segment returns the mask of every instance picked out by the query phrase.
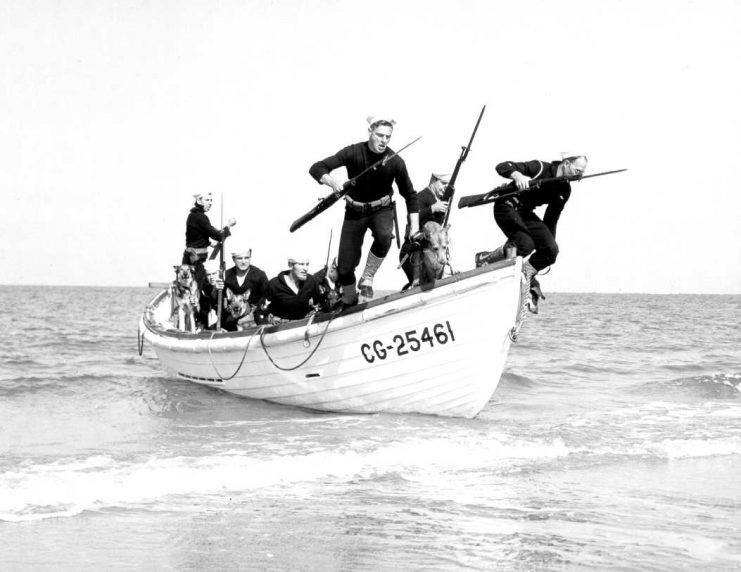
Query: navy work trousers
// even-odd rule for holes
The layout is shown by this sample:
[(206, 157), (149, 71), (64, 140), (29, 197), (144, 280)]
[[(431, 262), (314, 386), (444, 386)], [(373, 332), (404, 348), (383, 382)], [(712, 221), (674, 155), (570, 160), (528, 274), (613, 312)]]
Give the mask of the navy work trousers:
[(537, 270), (541, 270), (553, 264), (556, 260), (559, 250), (554, 237), (550, 230), (540, 218), (531, 210), (518, 210), (507, 201), (495, 203), (494, 210), (495, 221), (507, 237), (516, 247), (518, 256), (526, 256), (536, 249), (535, 253), (529, 260), (530, 264)]
[(370, 229), (373, 237), (373, 241), (370, 251), (379, 258), (384, 258), (389, 252), (393, 238), (394, 227), (393, 212), (392, 206), (388, 206), (369, 214), (358, 213), (348, 209), (345, 214), (345, 218), (342, 226), (338, 257), (338, 282), (342, 285), (350, 285), (355, 283), (355, 269), (359, 264), (362, 253), (362, 247), (366, 231)]

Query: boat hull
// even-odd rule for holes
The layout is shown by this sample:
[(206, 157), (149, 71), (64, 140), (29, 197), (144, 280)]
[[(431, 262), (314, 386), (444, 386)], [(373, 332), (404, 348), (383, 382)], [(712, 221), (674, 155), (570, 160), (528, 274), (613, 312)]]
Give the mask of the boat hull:
[(145, 312), (139, 328), (170, 375), (251, 398), (324, 411), (362, 413), (385, 412), (430, 414), (472, 418), (482, 409), (495, 390), (504, 367), (511, 341), (510, 334), (520, 310), (521, 262), (519, 258), (440, 280), (433, 288), (423, 291), (418, 288), (374, 301), (337, 316), (319, 315), (315, 321), (304, 320), (271, 328), (241, 332), (187, 334), (158, 327), (158, 310), (168, 306), (163, 292)]

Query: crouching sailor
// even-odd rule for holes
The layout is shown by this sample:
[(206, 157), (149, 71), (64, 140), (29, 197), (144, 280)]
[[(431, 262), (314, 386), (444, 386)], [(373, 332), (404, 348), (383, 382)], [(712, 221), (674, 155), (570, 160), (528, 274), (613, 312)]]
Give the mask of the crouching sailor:
[[(555, 262), (559, 251), (555, 238), (557, 225), (562, 211), (571, 194), (571, 187), (568, 181), (555, 181), (538, 185), (534, 184), (541, 179), (552, 179), (560, 177), (582, 177), (587, 167), (587, 157), (580, 154), (564, 153), (561, 161), (550, 162), (535, 160), (524, 162), (507, 161), (498, 164), (495, 169), (500, 176), (511, 179), (518, 190), (525, 192), (496, 201), (493, 208), (495, 221), (508, 240), (502, 250), (508, 245), (514, 245), (517, 255), (525, 257), (533, 253), (529, 260), (523, 264), (523, 271), (530, 280), (530, 310), (537, 313), (539, 299), (544, 298), (539, 283), (534, 277), (537, 273)], [(533, 209), (542, 205), (547, 205), (542, 221)]]
[[(419, 208), (419, 225), (421, 229), (428, 221), (433, 221), (443, 225), (446, 213), (449, 207), (448, 202), (442, 200), (447, 189), (450, 179), (449, 175), (432, 173), (427, 187), (417, 193)], [(405, 240), (401, 247), (399, 254), (400, 265), (406, 275), (408, 281), (404, 289), (412, 285), (414, 281), (413, 246), (409, 229), (407, 229)]]
[(274, 323), (284, 320), (296, 320), (306, 317), (320, 300), (321, 294), (318, 281), (308, 273), (309, 263), (308, 257), (302, 256), (288, 257), (288, 270), (282, 271), (268, 282), (265, 295), (255, 313), (257, 324)]

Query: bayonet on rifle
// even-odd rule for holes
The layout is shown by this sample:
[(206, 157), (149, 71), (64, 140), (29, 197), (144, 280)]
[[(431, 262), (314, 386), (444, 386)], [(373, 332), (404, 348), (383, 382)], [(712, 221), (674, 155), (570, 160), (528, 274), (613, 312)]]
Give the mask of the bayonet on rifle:
[(448, 208), (445, 213), (443, 221), (443, 226), (445, 226), (449, 220), (453, 196), (455, 192), (455, 183), (461, 167), (462, 163), (466, 160), (478, 128), (484, 113), (486, 105), (484, 105), (481, 111), (467, 146), (461, 148), (461, 153), (452, 174), (446, 190), (441, 200), (448, 202)]

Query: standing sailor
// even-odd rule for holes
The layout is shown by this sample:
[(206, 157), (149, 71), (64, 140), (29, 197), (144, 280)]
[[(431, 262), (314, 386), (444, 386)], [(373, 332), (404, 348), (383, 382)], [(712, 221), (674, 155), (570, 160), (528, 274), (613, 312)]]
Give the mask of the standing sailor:
[[(571, 194), (570, 182), (559, 181), (541, 184), (535, 189), (530, 189), (530, 181), (560, 177), (581, 177), (587, 168), (587, 156), (563, 152), (561, 161), (546, 162), (537, 160), (522, 162), (507, 161), (498, 164), (495, 169), (500, 176), (511, 179), (518, 190), (525, 192), (496, 201), (494, 205), (494, 217), (497, 224), (506, 236), (509, 243), (515, 246), (518, 255), (526, 257), (535, 251), (523, 267), (523, 271), (531, 280), (531, 311), (537, 314), (538, 300), (544, 298), (538, 282), (534, 277), (539, 271), (553, 264), (560, 250), (555, 240), (557, 224), (563, 209)], [(535, 213), (534, 209), (542, 205), (547, 205), (542, 221)]]
[(194, 194), (195, 204), (191, 209), (186, 222), (186, 246), (182, 260), (182, 264), (190, 264), (194, 266), (196, 278), (201, 287), (205, 280), (205, 273), (203, 265), (208, 255), (209, 238), (221, 242), (231, 234), (230, 228), (236, 224), (236, 218), (229, 218), (226, 225), (221, 231), (212, 226), (206, 213), (211, 209), (213, 202), (212, 192)]
[[(396, 183), (400, 195), (405, 199), (411, 234), (416, 234), (419, 229), (418, 200), (407, 171), (406, 163), (398, 154), (357, 180), (345, 197), (346, 207), (339, 246), (338, 265), (338, 276), (342, 291), (342, 301), (346, 306), (358, 303), (358, 289), (364, 301), (373, 298), (373, 281), (376, 273), (390, 249), (393, 237), (395, 213), (392, 203), (392, 183)], [(343, 184), (334, 179), (330, 173), (341, 166), (346, 166), (348, 177), (352, 178), (393, 152), (388, 147), (395, 123), (393, 119), (378, 117), (368, 117), (368, 140), (347, 146), (336, 153), (312, 165), (309, 172), (316, 181), (330, 187), (337, 193), (343, 192)], [(368, 228), (372, 231), (373, 241), (362, 276), (356, 286), (355, 270), (360, 262), (364, 237)]]

